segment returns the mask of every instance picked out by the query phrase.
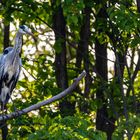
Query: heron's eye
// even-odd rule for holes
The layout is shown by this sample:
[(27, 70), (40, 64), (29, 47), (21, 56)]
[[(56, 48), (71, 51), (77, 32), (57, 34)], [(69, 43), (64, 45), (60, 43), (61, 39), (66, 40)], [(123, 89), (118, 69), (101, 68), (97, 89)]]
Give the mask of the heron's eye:
[(24, 25), (20, 25), (19, 27), (24, 30), (25, 28), (25, 26)]
[(3, 54), (6, 55), (4, 54), (8, 54), (8, 50), (4, 50)]

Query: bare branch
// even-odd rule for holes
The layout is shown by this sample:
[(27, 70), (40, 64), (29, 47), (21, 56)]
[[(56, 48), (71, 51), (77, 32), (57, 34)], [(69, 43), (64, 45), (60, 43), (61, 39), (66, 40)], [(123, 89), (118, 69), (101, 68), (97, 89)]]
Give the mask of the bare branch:
[[(128, 119), (129, 121), (128, 111), (126, 98), (124, 93), (123, 82), (123, 78), (121, 74), (121, 68), (120, 67), (118, 55), (116, 51), (115, 52), (116, 60), (117, 70), (117, 74), (120, 85), (120, 91), (122, 95), (123, 105), (123, 109), (124, 111), (123, 112), (126, 120), (126, 124), (127, 128), (128, 128)], [(127, 129), (127, 134), (128, 140), (130, 140), (131, 134), (129, 130)]]
[(140, 51), (139, 49), (138, 54), (139, 58), (138, 59), (135, 69), (131, 78), (131, 82), (132, 84), (128, 86), (127, 93), (126, 92), (127, 97), (128, 95), (132, 89), (131, 85), (133, 85), (136, 77), (140, 69)]
[(76, 87), (79, 83), (82, 78), (85, 77), (86, 73), (84, 70), (79, 76), (80, 77), (78, 77), (74, 80), (73, 84), (63, 91), (57, 95), (52, 97), (52, 98), (49, 99), (36, 104), (30, 106), (22, 110), (17, 111), (9, 114), (3, 115), (0, 116), (0, 121), (4, 120), (8, 120), (14, 118), (16, 118), (24, 114), (26, 114), (31, 111), (34, 110), (38, 109), (43, 106), (47, 105), (64, 97), (72, 92)]

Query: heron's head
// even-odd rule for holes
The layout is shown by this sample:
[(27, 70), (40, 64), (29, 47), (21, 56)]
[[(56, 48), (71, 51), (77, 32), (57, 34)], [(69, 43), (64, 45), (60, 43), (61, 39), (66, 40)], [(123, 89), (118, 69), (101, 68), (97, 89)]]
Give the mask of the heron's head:
[(23, 34), (29, 34), (29, 35), (33, 36), (33, 34), (30, 30), (26, 25), (20, 25), (19, 28), (19, 32)]

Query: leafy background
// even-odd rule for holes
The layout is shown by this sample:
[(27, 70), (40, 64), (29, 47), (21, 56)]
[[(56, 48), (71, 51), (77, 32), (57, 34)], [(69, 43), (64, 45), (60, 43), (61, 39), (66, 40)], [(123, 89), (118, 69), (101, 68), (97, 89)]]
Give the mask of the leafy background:
[[(43, 140), (101, 140), (140, 139), (139, 99), (139, 85), (140, 77), (139, 68), (140, 64), (139, 55), (139, 47), (140, 41), (139, 37), (140, 27), (140, 13), (139, 1), (127, 0), (116, 0), (112, 1), (104, 0), (42, 0), (9, 0), (11, 1), (2, 0), (0, 4), (0, 49), (2, 53), (4, 48), (14, 44), (14, 38), (20, 24), (25, 24), (30, 27), (37, 39), (37, 41), (28, 36), (23, 36), (22, 61), (23, 66), (19, 81), (12, 95), (14, 101), (14, 105), (18, 109), (22, 109), (36, 103), (49, 98), (59, 93), (72, 83), (73, 79), (84, 69), (88, 72), (86, 77), (75, 90), (73, 94), (61, 100), (17, 118), (12, 120), (7, 121), (8, 131), (7, 139), (11, 140), (16, 139)], [(14, 111), (13, 103), (9, 102), (7, 106), (9, 112)], [(6, 31), (10, 33), (10, 37), (6, 36)], [(10, 30), (5, 28), (10, 26)]]

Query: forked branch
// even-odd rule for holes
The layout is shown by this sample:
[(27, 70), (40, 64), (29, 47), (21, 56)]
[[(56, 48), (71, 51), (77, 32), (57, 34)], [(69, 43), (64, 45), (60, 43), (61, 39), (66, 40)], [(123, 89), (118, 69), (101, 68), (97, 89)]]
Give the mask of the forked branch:
[(0, 121), (8, 120), (14, 118), (16, 118), (24, 114), (26, 114), (31, 111), (34, 110), (38, 109), (43, 106), (47, 105), (64, 97), (72, 92), (76, 87), (79, 83), (82, 78), (85, 77), (86, 73), (84, 70), (79, 76), (80, 77), (78, 77), (74, 80), (73, 84), (63, 91), (57, 95), (52, 97), (52, 98), (49, 99), (38, 103), (30, 106), (26, 108), (25, 109), (10, 113), (10, 114), (1, 115), (0, 117)]

